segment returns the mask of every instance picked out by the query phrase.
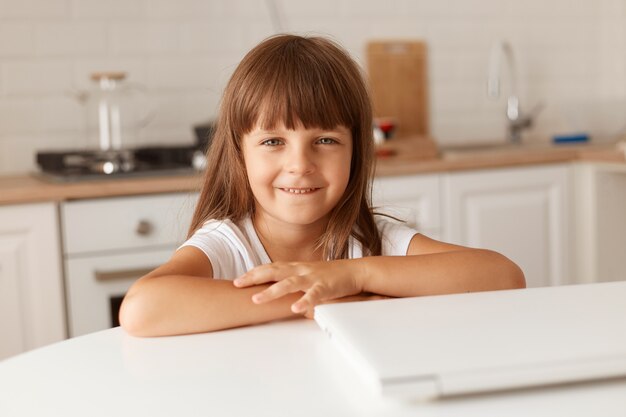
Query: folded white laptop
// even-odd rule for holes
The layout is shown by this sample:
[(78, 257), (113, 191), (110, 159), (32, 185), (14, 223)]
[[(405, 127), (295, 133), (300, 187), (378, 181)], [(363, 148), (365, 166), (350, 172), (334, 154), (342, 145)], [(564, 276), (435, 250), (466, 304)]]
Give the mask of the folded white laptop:
[(450, 295), (322, 305), (315, 308), (315, 320), (369, 382), (384, 396), (423, 399), (454, 395), (622, 376), (626, 375), (626, 282), (617, 282)]

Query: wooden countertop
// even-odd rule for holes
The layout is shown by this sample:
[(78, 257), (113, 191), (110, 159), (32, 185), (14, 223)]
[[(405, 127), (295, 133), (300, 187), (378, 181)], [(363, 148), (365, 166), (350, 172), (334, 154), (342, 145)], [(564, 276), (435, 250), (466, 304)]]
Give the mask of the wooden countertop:
[(82, 199), (175, 192), (182, 192), (199, 190), (202, 179), (200, 175), (156, 176), (142, 178), (99, 180), (70, 183), (51, 182), (36, 175), (24, 175), (0, 177), (0, 204), (11, 204), (33, 202), (56, 201), (64, 201)]
[[(496, 147), (482, 150), (460, 151), (444, 151), (438, 158), (423, 160), (411, 148), (409, 143), (393, 146), (398, 155), (379, 159), (377, 165), (376, 176), (406, 175), (416, 173), (432, 173), (506, 167), (576, 161), (626, 163), (623, 152), (619, 151), (615, 145), (550, 146)], [(200, 190), (202, 175), (154, 176), (143, 178), (100, 180), (71, 183), (59, 183), (46, 180), (34, 174), (25, 174), (10, 176), (0, 176), (0, 205), (52, 201), (63, 201), (81, 199), (175, 192), (191, 192)]]

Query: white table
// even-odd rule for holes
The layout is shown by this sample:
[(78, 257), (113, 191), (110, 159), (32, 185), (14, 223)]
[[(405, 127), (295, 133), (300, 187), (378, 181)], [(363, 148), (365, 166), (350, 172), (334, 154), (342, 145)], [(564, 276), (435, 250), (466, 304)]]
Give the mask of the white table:
[(371, 392), (313, 321), (302, 319), (199, 335), (146, 339), (134, 338), (117, 328), (65, 341), (0, 362), (0, 416), (196, 416), (464, 416), (534, 416), (626, 416), (626, 379), (458, 398), (429, 403), (405, 403), (382, 399)]

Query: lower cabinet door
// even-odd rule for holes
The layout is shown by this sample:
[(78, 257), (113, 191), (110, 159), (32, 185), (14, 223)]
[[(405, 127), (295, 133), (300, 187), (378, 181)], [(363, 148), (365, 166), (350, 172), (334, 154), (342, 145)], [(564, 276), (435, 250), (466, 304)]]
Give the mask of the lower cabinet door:
[(434, 238), (438, 237), (440, 225), (440, 176), (436, 174), (419, 174), (413, 175), (378, 177), (373, 181), (373, 203), (375, 211), (387, 214), (406, 222), (410, 227), (414, 227), (420, 232)]
[(524, 270), (528, 287), (533, 287), (563, 284), (570, 282), (568, 254), (570, 250), (568, 237), (569, 183), (569, 164), (551, 165), (445, 174), (443, 179), (444, 199), (447, 209), (444, 216), (444, 240), (468, 246), (495, 250), (510, 258)]
[(5, 233), (0, 235), (0, 331), (3, 335), (0, 339), (0, 360), (13, 355), (20, 353), (26, 349), (26, 330), (23, 321), (22, 307), (21, 303), (20, 278), (19, 273), (20, 267), (19, 263), (20, 255), (20, 236), (9, 236)]
[(167, 261), (174, 252), (174, 248), (135, 252), (120, 254), (74, 257), (66, 260), (66, 275), (70, 336), (74, 337), (120, 325), (117, 320), (120, 303), (130, 286), (139, 278)]
[(66, 337), (60, 243), (57, 208), (54, 203), (0, 206), (0, 359), (62, 340)]

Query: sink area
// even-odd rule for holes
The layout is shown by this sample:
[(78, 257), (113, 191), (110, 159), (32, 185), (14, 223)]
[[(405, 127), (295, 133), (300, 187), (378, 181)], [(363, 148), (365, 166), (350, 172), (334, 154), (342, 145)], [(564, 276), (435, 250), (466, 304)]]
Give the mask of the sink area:
[(545, 142), (528, 142), (519, 144), (507, 142), (496, 142), (459, 145), (439, 146), (439, 154), (441, 159), (451, 161), (470, 161), (474, 159), (489, 160), (504, 158), (508, 160), (512, 158), (519, 159), (531, 158), (534, 160), (548, 158), (568, 158), (584, 156), (586, 158), (592, 160), (610, 161), (623, 163), (626, 156), (626, 142), (605, 142), (567, 143), (556, 144)]
[(480, 143), (465, 145), (461, 145), (441, 146), (439, 149), (442, 157), (468, 156), (468, 154), (499, 153), (504, 152), (508, 153), (522, 151), (547, 150), (555, 147), (554, 145), (547, 143), (521, 143), (498, 142), (494, 143)]

